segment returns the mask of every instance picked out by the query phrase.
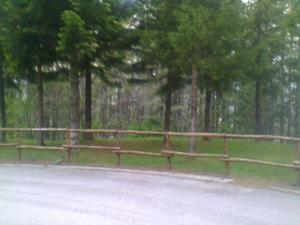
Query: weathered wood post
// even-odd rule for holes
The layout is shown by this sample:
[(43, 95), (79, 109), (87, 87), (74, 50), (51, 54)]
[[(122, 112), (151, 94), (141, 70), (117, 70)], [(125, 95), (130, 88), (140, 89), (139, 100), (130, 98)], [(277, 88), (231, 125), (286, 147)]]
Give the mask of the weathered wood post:
[(118, 147), (120, 147), (120, 134), (119, 130), (116, 134), (117, 144)]
[[(297, 161), (295, 163), (296, 166), (300, 166), (300, 142), (297, 142), (296, 155), (296, 159)], [(300, 187), (300, 170), (298, 167), (296, 170), (297, 174), (297, 178), (296, 185)]]
[(17, 132), (17, 144), (20, 145), (21, 145), (21, 132), (19, 129)]
[(70, 132), (68, 128), (65, 133), (65, 145), (68, 146), (69, 146), (70, 142)]
[(68, 148), (67, 151), (67, 160), (69, 164), (71, 161), (71, 148)]
[(18, 147), (21, 145), (21, 133), (19, 129), (17, 132), (17, 145), (16, 149), (17, 147), (18, 156), (18, 160), (21, 161), (22, 161), (22, 149)]
[(121, 166), (121, 154), (120, 153), (116, 153), (117, 155), (117, 166)]
[[(164, 146), (165, 150), (170, 150), (171, 146), (170, 141), (170, 136), (168, 132), (165, 132), (164, 137)], [(167, 169), (170, 170), (172, 169), (172, 166), (171, 155), (169, 154), (166, 155), (167, 163)]]
[(171, 157), (172, 157), (169, 153), (166, 158), (167, 158), (167, 168), (168, 170), (172, 170), (172, 164)]
[(20, 149), (17, 145), (18, 155), (18, 160), (21, 161), (22, 161), (22, 152), (21, 147)]
[[(117, 146), (120, 147), (121, 147), (120, 138), (120, 133), (118, 130), (115, 134), (115, 135), (117, 139)], [(117, 157), (117, 166), (121, 166), (121, 153), (117, 152), (119, 153), (116, 153)]]
[(168, 132), (167, 132), (163, 135), (165, 135), (165, 140), (164, 147), (166, 150), (170, 150), (170, 144), (171, 146), (170, 141), (170, 136)]
[(67, 159), (70, 164), (71, 161), (71, 154), (72, 148), (70, 147), (71, 141), (70, 142), (71, 133), (69, 128), (66, 132), (66, 141), (67, 151), (66, 149), (67, 153)]
[(226, 136), (224, 136), (224, 155), (226, 155), (224, 159), (225, 159), (224, 162), (225, 175), (228, 176), (230, 175), (230, 171), (229, 152), (228, 144), (228, 140)]

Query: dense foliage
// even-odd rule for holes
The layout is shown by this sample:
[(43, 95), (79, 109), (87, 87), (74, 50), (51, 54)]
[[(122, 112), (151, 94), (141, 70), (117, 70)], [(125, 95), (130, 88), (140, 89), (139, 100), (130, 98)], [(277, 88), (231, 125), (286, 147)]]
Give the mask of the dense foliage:
[[(94, 0), (0, 0), (0, 115), (2, 127), (69, 127), (133, 129), (250, 133), (300, 136), (300, 28), (300, 6), (297, 0), (139, 0), (132, 1), (116, 0)], [(42, 144), (44, 138), (41, 133), (38, 143)], [(5, 133), (0, 138), (5, 141)]]

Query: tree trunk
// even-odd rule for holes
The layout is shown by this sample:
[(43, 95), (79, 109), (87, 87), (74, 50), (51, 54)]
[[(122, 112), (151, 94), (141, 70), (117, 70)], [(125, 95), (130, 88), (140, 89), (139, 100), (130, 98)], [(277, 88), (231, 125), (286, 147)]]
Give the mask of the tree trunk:
[(256, 86), (255, 103), (255, 133), (257, 134), (261, 134), (261, 82), (258, 80), (256, 80)]
[(139, 95), (139, 91), (138, 89), (135, 93), (136, 95), (135, 99), (136, 99), (135, 109), (136, 115), (136, 121), (140, 122), (139, 107), (140, 101), (139, 97), (140, 99)]
[(214, 132), (219, 130), (220, 119), (221, 107), (222, 104), (221, 99), (221, 94), (219, 93), (215, 93), (214, 111), (214, 116), (215, 114), (214, 121), (214, 128), (213, 130)]
[[(43, 95), (43, 79), (42, 75), (41, 66), (38, 66), (37, 81), (37, 95), (38, 113), (38, 128), (43, 128), (44, 126), (44, 111), (43, 102), (44, 104)], [(37, 145), (41, 146), (44, 145), (44, 139), (43, 132), (38, 132), (37, 137)]]
[[(198, 91), (197, 106), (197, 110), (198, 110), (197, 114), (198, 118), (204, 118), (204, 115), (205, 113), (203, 109), (203, 106), (205, 106), (205, 97), (204, 99), (202, 95), (201, 97), (201, 93), (202, 92)], [(204, 120), (199, 120), (197, 124), (198, 130), (204, 130)]]
[[(165, 132), (169, 132), (170, 130), (171, 118), (171, 114), (172, 98), (172, 90), (170, 89), (168, 89), (165, 100), (165, 107), (164, 124), (164, 130)], [(166, 141), (166, 136), (164, 139), (164, 144), (165, 144), (167, 140)]]
[[(90, 69), (86, 69), (85, 80), (85, 119), (84, 128), (87, 129), (91, 129), (92, 127), (92, 78), (91, 74)], [(84, 135), (84, 139), (87, 140), (93, 140), (93, 134), (91, 133), (87, 133)]]
[[(195, 64), (193, 64), (192, 67), (192, 76), (191, 95), (191, 131), (193, 134), (196, 130), (196, 128), (197, 122), (196, 124), (197, 110), (197, 80), (198, 74), (197, 69)], [(191, 137), (190, 142), (190, 147), (189, 152), (192, 153), (195, 151), (196, 141), (195, 137)]]
[[(56, 123), (56, 114), (54, 110), (52, 113), (52, 128), (57, 128), (58, 127)], [(54, 132), (52, 132), (52, 140), (55, 141), (56, 139), (56, 133)]]
[(127, 121), (127, 126), (126, 124), (127, 128), (129, 124), (130, 124), (131, 120), (131, 114), (130, 99), (130, 95), (127, 90), (126, 97), (126, 105), (127, 113), (126, 111), (127, 115), (128, 120)]
[(295, 123), (294, 121), (295, 127), (295, 137), (299, 137), (299, 122), (300, 116), (299, 112), (300, 106), (300, 83), (298, 80), (296, 85), (295, 101)]
[(168, 90), (165, 100), (165, 113), (164, 118), (165, 116), (164, 121), (164, 131), (166, 132), (170, 131), (171, 112), (172, 98), (172, 91), (170, 90)]
[[(72, 65), (71, 67), (70, 78), (69, 77), (71, 91), (70, 106), (70, 128), (73, 129), (79, 129), (80, 125), (80, 99), (79, 82), (79, 78), (77, 73), (75, 69)], [(78, 142), (78, 132), (71, 132), (70, 136), (70, 140), (72, 145), (76, 145)]]
[(211, 101), (211, 91), (208, 89), (206, 89), (205, 106), (205, 110), (204, 127), (204, 131), (206, 132), (210, 132), (210, 117)]
[(122, 113), (121, 98), (121, 88), (118, 87), (117, 92), (117, 107), (118, 121), (118, 125), (119, 123), (118, 127), (121, 131), (123, 127), (122, 122)]
[[(4, 128), (6, 127), (6, 114), (5, 93), (5, 82), (2, 76), (2, 74), (0, 74), (1, 78), (0, 83), (0, 105), (1, 127)], [(2, 143), (6, 142), (6, 132), (1, 132), (0, 140)]]
[(106, 96), (104, 96), (104, 88), (105, 87), (101, 88), (101, 94), (102, 98), (101, 105), (101, 118), (102, 126), (101, 128), (105, 129), (106, 115), (105, 117), (106, 109)]
[(285, 116), (284, 118), (285, 110), (285, 104), (283, 95), (281, 98), (280, 113), (280, 136), (283, 136), (285, 131)]
[(287, 136), (291, 136), (292, 119), (292, 96), (291, 83), (291, 79), (289, 79), (288, 97), (288, 99), (287, 112), (286, 110), (287, 114)]
[(113, 122), (111, 121), (113, 121), (112, 117), (114, 116), (114, 108), (112, 103), (113, 101), (113, 97), (111, 93), (109, 93), (108, 104), (108, 112), (107, 116), (108, 122), (109, 127), (108, 127), (109, 129), (113, 128), (112, 126)]

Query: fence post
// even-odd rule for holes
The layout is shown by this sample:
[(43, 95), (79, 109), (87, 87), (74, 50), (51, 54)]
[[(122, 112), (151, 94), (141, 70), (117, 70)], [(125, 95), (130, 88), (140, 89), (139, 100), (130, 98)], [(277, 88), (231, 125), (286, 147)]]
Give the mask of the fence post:
[(67, 159), (70, 164), (71, 161), (71, 153), (72, 149), (68, 146), (70, 146), (70, 134), (71, 136), (70, 131), (70, 129), (67, 129), (66, 134), (66, 139), (67, 151), (66, 149), (67, 153)]
[(21, 145), (21, 133), (18, 129), (17, 134), (17, 144), (20, 145)]
[(228, 176), (230, 175), (230, 171), (229, 152), (228, 144), (228, 140), (226, 136), (224, 136), (224, 155), (226, 155), (224, 162), (225, 175)]
[(120, 153), (116, 153), (117, 155), (117, 166), (121, 166), (121, 154)]
[(117, 144), (120, 148), (120, 134), (119, 130), (116, 134), (117, 142)]
[(65, 135), (65, 145), (68, 146), (69, 146), (70, 142), (70, 131), (71, 130), (67, 129)]
[(16, 149), (17, 147), (18, 156), (18, 160), (21, 161), (22, 161), (22, 151), (19, 147), (21, 144), (21, 133), (19, 129), (17, 132), (17, 145)]
[[(300, 142), (297, 142), (296, 154), (297, 156), (296, 155), (297, 164), (300, 165), (299, 161), (300, 163)], [(297, 174), (297, 178), (296, 185), (300, 187), (300, 169), (297, 168), (296, 170)]]
[(172, 166), (171, 155), (167, 155), (167, 169), (170, 170), (172, 169)]
[(170, 150), (170, 136), (168, 132), (166, 132), (165, 134), (165, 138), (164, 136), (165, 140), (164, 147), (166, 150)]
[(22, 150), (21, 149), (17, 147), (18, 155), (18, 160), (21, 161), (22, 161)]
[(71, 161), (71, 150), (72, 152), (71, 148), (69, 148), (67, 149), (67, 153), (68, 163), (72, 162)]

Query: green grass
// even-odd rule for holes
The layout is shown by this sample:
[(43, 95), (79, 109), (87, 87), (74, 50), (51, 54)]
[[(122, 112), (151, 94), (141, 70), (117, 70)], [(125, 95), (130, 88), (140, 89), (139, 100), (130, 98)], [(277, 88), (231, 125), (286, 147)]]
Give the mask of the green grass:
[[(273, 162), (290, 163), (295, 160), (295, 144), (264, 142), (260, 142), (245, 140), (229, 140), (230, 157), (235, 157), (264, 160)], [(232, 176), (243, 177), (250, 177), (274, 181), (275, 182), (294, 183), (297, 175), (296, 171), (292, 169), (279, 168), (268, 166), (240, 163), (230, 163), (230, 172)], [(185, 157), (177, 156), (172, 159), (172, 164), (174, 169), (182, 171), (220, 174), (224, 174), (224, 163), (216, 159), (199, 158), (191, 159)], [(163, 149), (162, 138), (154, 137), (134, 137), (130, 136), (121, 140), (121, 145), (122, 149), (131, 150), (135, 150), (151, 152), (159, 152)], [(108, 153), (103, 153), (103, 151), (85, 150), (81, 150), (79, 154), (73, 158), (72, 163), (85, 164), (116, 165), (116, 155)], [(166, 167), (166, 158), (162, 158), (143, 156), (122, 155), (122, 165), (124, 166), (163, 169)], [(58, 159), (65, 158), (65, 153), (45, 150), (35, 150), (29, 149), (23, 151), (23, 157), (24, 161), (42, 161), (53, 162)], [(196, 151), (204, 153), (223, 153), (223, 140), (219, 139), (212, 139), (209, 141), (198, 139)], [(188, 148), (189, 138), (172, 138), (172, 150), (187, 152)], [(0, 160), (5, 161), (17, 160), (17, 152), (15, 148), (2, 148), (0, 150)], [(111, 138), (101, 138), (89, 144), (96, 145), (105, 145), (112, 146), (116, 144), (115, 140)], [(47, 142), (48, 145), (61, 145), (64, 141)], [(23, 144), (34, 144), (34, 141), (26, 140)]]

